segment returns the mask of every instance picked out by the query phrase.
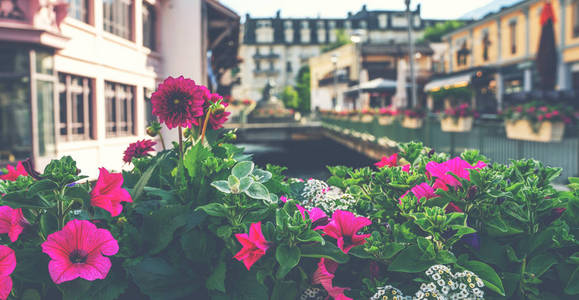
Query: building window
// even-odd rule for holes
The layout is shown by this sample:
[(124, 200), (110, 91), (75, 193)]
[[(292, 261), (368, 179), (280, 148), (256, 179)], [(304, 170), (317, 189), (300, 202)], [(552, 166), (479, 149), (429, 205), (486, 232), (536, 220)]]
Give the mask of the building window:
[(511, 54), (515, 54), (517, 52), (516, 41), (516, 32), (517, 22), (515, 21), (511, 21), (509, 24), (509, 30), (510, 46), (510, 50)]
[(284, 24), (284, 28), (287, 29), (292, 29), (293, 27), (293, 22), (291, 21), (285, 21)]
[(307, 29), (302, 29), (300, 35), (301, 33), (301, 42), (304, 43), (310, 43), (310, 31)]
[(462, 45), (458, 51), (457, 52), (457, 65), (459, 66), (463, 66), (467, 64), (467, 60), (469, 53), (470, 55), (470, 51), (467, 47), (466, 41), (464, 41), (463, 40)]
[(258, 60), (256, 60), (255, 63), (255, 67), (256, 71), (262, 70), (261, 69), (261, 62)]
[(488, 61), (489, 57), (489, 49), (491, 44), (488, 31), (486, 31), (485, 33), (484, 31), (482, 42), (483, 49), (482, 53), (483, 59), (484, 61)]
[(331, 30), (332, 29), (336, 28), (336, 22), (334, 21), (330, 21), (328, 22), (328, 26)]
[(103, 22), (104, 30), (111, 33), (126, 39), (131, 40), (132, 38), (133, 10), (132, 0), (103, 0)]
[(143, 2), (143, 46), (144, 46), (152, 50), (156, 50), (156, 15), (155, 6), (150, 4), (146, 2)]
[(269, 61), (269, 70), (274, 70), (275, 68), (275, 63), (273, 61)]
[(105, 82), (105, 96), (106, 118), (106, 135), (109, 137), (126, 136), (134, 134), (134, 94), (134, 90), (132, 86), (117, 83)]
[(351, 21), (345, 21), (344, 24), (345, 29), (351, 29)]
[(579, 37), (579, 1), (575, 1), (572, 3), (573, 17), (573, 36), (575, 37)]
[(379, 28), (386, 28), (387, 26), (387, 14), (380, 14), (378, 17), (378, 24)]
[(290, 61), (287, 61), (286, 64), (286, 72), (290, 73), (294, 70), (292, 70), (292, 65)]
[(362, 20), (362, 21), (359, 22), (359, 28), (364, 29), (367, 27), (367, 22)]
[(59, 82), (58, 86), (59, 98), (59, 128), (58, 130), (60, 138), (66, 140), (84, 140), (93, 139), (93, 111), (92, 88), (92, 80), (88, 78), (66, 74), (59, 74)]
[(152, 113), (152, 109), (151, 96), (154, 91), (154, 89), (144, 88), (144, 96), (146, 111), (145, 126), (149, 126), (153, 121), (157, 121), (157, 117)]
[(308, 29), (309, 27), (309, 23), (306, 21), (302, 21), (301, 24), (300, 23), (302, 29)]
[(318, 37), (317, 38), (319, 43), (325, 43), (326, 41), (326, 31), (322, 29), (319, 29), (317, 33), (318, 35)]
[(90, 22), (89, 17), (89, 0), (67, 0), (69, 6), (68, 7), (68, 16), (81, 21), (85, 23), (89, 23)]
[(257, 28), (270, 28), (271, 26), (271, 22), (266, 20), (262, 20), (257, 22)]

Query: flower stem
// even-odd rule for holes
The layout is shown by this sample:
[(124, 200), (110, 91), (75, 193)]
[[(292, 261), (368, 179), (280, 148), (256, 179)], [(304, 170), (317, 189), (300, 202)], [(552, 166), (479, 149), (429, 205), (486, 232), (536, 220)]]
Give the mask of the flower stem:
[(180, 125), (178, 128), (178, 135), (179, 147), (180, 157), (182, 161), (183, 159), (183, 139), (182, 128)]
[(162, 145), (162, 147), (165, 152), (166, 148), (162, 134), (159, 132), (160, 141)]
[(212, 110), (210, 107), (207, 112), (207, 114), (205, 118), (202, 130), (200, 142), (203, 143), (204, 137), (206, 132), (207, 124), (208, 126), (208, 121), (211, 115), (212, 111)]

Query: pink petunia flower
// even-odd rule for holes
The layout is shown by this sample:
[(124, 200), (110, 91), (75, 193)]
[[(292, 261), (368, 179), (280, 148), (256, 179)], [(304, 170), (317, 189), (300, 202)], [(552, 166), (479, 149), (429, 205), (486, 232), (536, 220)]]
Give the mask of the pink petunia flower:
[(297, 204), (296, 205), (301, 214), (303, 219), (305, 220), (306, 218), (306, 212), (313, 225), (313, 230), (318, 230), (322, 229), (329, 223), (329, 219), (326, 214), (322, 209), (315, 207), (309, 210), (307, 210), (301, 206)]
[(321, 258), (318, 264), (318, 268), (314, 272), (312, 278), (312, 283), (322, 285), (327, 292), (329, 296), (335, 299), (340, 300), (354, 300), (344, 295), (344, 291), (351, 289), (349, 288), (338, 287), (333, 285), (333, 281), (338, 265), (337, 263), (330, 259), (325, 258)]
[(123, 161), (127, 163), (131, 163), (133, 158), (140, 158), (145, 157), (150, 155), (149, 152), (153, 152), (154, 150), (153, 146), (157, 144), (155, 141), (149, 140), (145, 140), (138, 141), (134, 143), (131, 143), (125, 151), (123, 157)]
[(104, 168), (100, 168), (100, 173), (97, 181), (91, 193), (91, 205), (102, 208), (110, 212), (112, 217), (118, 216), (122, 211), (123, 207), (120, 202), (132, 202), (132, 199), (128, 191), (122, 188), (123, 181), (123, 177), (121, 173), (110, 173)]
[(287, 197), (282, 195), (280, 198), (280, 200), (284, 203), (286, 203), (288, 199), (287, 198)]
[(16, 181), (19, 176), (28, 176), (28, 174), (25, 169), (22, 163), (23, 162), (18, 162), (18, 163), (15, 169), (15, 167), (11, 165), (7, 165), (6, 168), (8, 171), (8, 173), (0, 175), (0, 180), (12, 181)]
[(170, 129), (177, 127), (190, 127), (195, 121), (195, 119), (203, 115), (203, 106), (205, 101), (203, 97), (204, 91), (192, 80), (181, 76), (177, 78), (169, 77), (162, 82), (151, 96), (152, 114), (158, 117), (160, 122), (165, 124)]
[(398, 154), (396, 153), (395, 153), (389, 157), (383, 156), (381, 160), (373, 165), (377, 166), (375, 167), (382, 168), (387, 166), (389, 167), (393, 167), (397, 166), (397, 158)]
[(410, 192), (410, 190), (407, 190), (404, 194), (400, 196), (399, 201), (399, 203), (397, 204), (401, 205), (402, 203), (402, 199), (406, 197)]
[(257, 261), (265, 254), (269, 247), (268, 243), (262, 233), (261, 226), (261, 222), (250, 224), (249, 234), (235, 234), (235, 236), (242, 245), (243, 247), (234, 257), (238, 260), (243, 262), (247, 269), (250, 270), (251, 266)]
[(409, 164), (405, 164), (407, 165), (402, 166), (402, 171), (405, 172), (409, 173), (410, 171), (410, 169), (411, 165)]
[(16, 258), (13, 250), (5, 245), (0, 245), (0, 300), (6, 300), (10, 294), (13, 284), (12, 280), (10, 276), (13, 272), (16, 266)]
[(456, 205), (452, 202), (449, 202), (445, 208), (445, 213), (449, 213), (456, 212), (461, 213), (464, 211), (461, 209)]
[(425, 198), (425, 200), (427, 200), (438, 197), (435, 193), (433, 188), (427, 183), (421, 183), (421, 184), (414, 186), (411, 190), (411, 192), (415, 195), (418, 200), (419, 203), (421, 199)]
[(371, 234), (367, 234), (359, 235), (358, 233), (362, 228), (372, 224), (371, 220), (365, 217), (356, 217), (353, 213), (348, 211), (336, 210), (333, 214), (330, 223), (324, 228), (324, 232), (329, 236), (336, 239), (338, 247), (346, 254), (354, 247), (365, 244), (367, 239)]
[(7, 233), (11, 241), (11, 242), (15, 242), (24, 229), (29, 223), (24, 217), (21, 208), (15, 209), (8, 206), (0, 206), (0, 234)]
[(431, 162), (427, 163), (426, 168), (428, 175), (437, 178), (433, 186), (435, 189), (439, 188), (444, 190), (448, 190), (448, 186), (452, 186), (455, 187), (460, 185), (460, 183), (451, 173), (460, 178), (470, 180), (469, 169), (480, 169), (486, 167), (486, 163), (479, 161), (474, 167), (467, 162), (459, 157), (456, 157), (443, 163)]
[(67, 223), (62, 230), (50, 234), (42, 245), (42, 251), (51, 258), (48, 267), (50, 275), (53, 281), (58, 284), (80, 278), (91, 281), (106, 278), (111, 267), (111, 263), (110, 259), (102, 255), (110, 256), (114, 255), (119, 251), (119, 247), (118, 243), (108, 230), (98, 228), (92, 223), (88, 221), (75, 219)]

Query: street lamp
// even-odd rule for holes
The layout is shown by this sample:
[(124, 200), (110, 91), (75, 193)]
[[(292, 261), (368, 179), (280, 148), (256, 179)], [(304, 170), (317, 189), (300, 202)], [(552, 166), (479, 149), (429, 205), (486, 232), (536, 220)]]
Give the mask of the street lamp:
[(357, 65), (358, 71), (358, 99), (354, 103), (354, 107), (352, 108), (356, 109), (356, 102), (361, 100), (361, 81), (362, 67), (361, 58), (362, 60), (361, 46), (363, 34), (361, 31), (357, 31), (353, 32), (350, 38), (353, 43), (355, 44), (356, 48)]
[(415, 107), (417, 103), (417, 89), (416, 82), (415, 69), (414, 42), (412, 36), (412, 29), (413, 25), (412, 14), (410, 10), (410, 4), (411, 0), (405, 0), (407, 17), (408, 21), (408, 29), (409, 51), (408, 55), (409, 57), (410, 74), (411, 80), (411, 103), (412, 107)]
[(334, 74), (333, 78), (334, 84), (334, 91), (335, 95), (333, 99), (332, 100), (332, 109), (336, 109), (338, 94), (337, 83), (338, 85), (338, 65), (337, 67), (338, 59), (338, 55), (339, 54), (335, 53), (331, 56), (331, 61), (333, 65), (334, 69)]

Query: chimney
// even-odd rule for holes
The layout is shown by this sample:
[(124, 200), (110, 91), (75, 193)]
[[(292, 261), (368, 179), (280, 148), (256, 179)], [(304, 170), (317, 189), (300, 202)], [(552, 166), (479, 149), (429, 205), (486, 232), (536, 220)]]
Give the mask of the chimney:
[(365, 3), (362, 7), (362, 11), (366, 11), (367, 10), (367, 6)]
[(352, 12), (348, 12), (348, 18), (351, 18), (352, 16)]
[(420, 17), (421, 11), (421, 6), (420, 2), (417, 6), (416, 11), (416, 15), (417, 13)]
[(246, 20), (251, 19), (249, 12), (248, 14), (247, 12), (245, 16)]
[(276, 18), (278, 18), (278, 20), (281, 16), (281, 10), (277, 10), (276, 14)]

